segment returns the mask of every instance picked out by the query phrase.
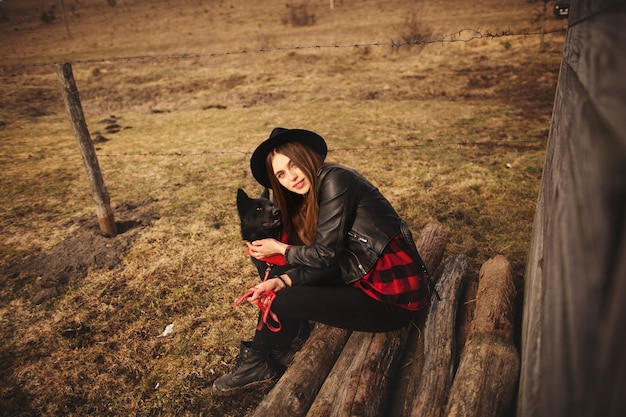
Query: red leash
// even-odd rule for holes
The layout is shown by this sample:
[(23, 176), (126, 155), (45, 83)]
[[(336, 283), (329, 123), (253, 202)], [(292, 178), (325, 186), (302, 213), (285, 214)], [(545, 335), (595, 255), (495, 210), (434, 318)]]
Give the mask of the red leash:
[[(282, 325), (277, 315), (271, 311), (271, 306), (276, 296), (275, 291), (267, 291), (262, 293), (256, 304), (261, 311), (261, 318), (257, 326), (257, 330), (261, 330), (265, 324), (271, 332), (280, 332)], [(272, 265), (286, 265), (287, 263), (283, 255), (273, 255), (275, 256), (265, 257), (259, 260), (267, 263), (268, 267), (265, 273), (263, 280), (264, 282), (268, 279), (271, 272)], [(255, 290), (249, 290), (235, 302), (235, 306), (238, 306), (253, 294)], [(287, 236), (283, 233), (281, 233), (279, 240), (285, 243)], [(253, 255), (246, 249), (245, 253), (250, 256)]]
[[(261, 330), (265, 324), (271, 332), (278, 332), (281, 330), (282, 326), (277, 315), (271, 311), (271, 306), (276, 296), (275, 291), (267, 291), (262, 293), (256, 304), (261, 311), (261, 318), (257, 326), (257, 330)], [(275, 255), (260, 259), (261, 261), (266, 262), (268, 266), (263, 281), (266, 281), (269, 277), (272, 265), (286, 265), (287, 263), (283, 255)], [(253, 294), (255, 290), (249, 290), (235, 302), (235, 306), (238, 306)], [(280, 239), (282, 241), (286, 240), (286, 235), (281, 234)], [(244, 252), (251, 257), (252, 255), (248, 249)]]
[[(262, 293), (256, 304), (261, 311), (261, 318), (257, 326), (257, 330), (261, 330), (265, 324), (271, 332), (278, 332), (281, 330), (282, 326), (277, 315), (271, 311), (271, 306), (276, 296), (275, 291), (267, 291)], [(249, 290), (235, 302), (235, 306), (238, 306), (253, 294), (255, 290)]]

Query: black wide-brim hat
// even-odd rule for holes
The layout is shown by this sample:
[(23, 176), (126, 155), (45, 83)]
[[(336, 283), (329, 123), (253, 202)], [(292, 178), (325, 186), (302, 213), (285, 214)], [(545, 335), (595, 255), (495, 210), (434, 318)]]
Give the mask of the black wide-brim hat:
[(267, 155), (276, 148), (286, 143), (293, 142), (298, 142), (310, 148), (325, 159), (328, 151), (326, 142), (321, 136), (311, 131), (300, 129), (287, 129), (278, 127), (273, 129), (268, 139), (267, 139), (258, 146), (251, 156), (250, 165), (253, 176), (260, 184), (271, 189), (271, 184), (267, 173), (266, 162)]

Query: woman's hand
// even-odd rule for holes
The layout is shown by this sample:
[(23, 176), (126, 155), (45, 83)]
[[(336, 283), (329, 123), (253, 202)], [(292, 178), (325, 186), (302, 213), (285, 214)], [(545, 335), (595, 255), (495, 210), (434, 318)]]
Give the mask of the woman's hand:
[(279, 241), (275, 239), (269, 238), (258, 240), (251, 242), (247, 242), (247, 244), (250, 255), (257, 259), (259, 259), (275, 255), (284, 255), (288, 245)]
[(264, 292), (271, 291), (278, 292), (287, 285), (291, 284), (291, 281), (288, 275), (282, 275), (281, 278), (272, 278), (262, 282), (249, 289), (253, 291), (251, 296), (246, 300), (254, 305), (261, 297)]

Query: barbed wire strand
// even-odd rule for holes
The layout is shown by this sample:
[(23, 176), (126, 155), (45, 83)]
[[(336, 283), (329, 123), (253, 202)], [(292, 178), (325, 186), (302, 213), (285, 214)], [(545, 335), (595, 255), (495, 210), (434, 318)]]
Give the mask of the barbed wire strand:
[[(396, 41), (392, 39), (388, 42), (379, 42), (324, 45), (305, 45), (283, 46), (220, 52), (200, 53), (190, 53), (163, 55), (147, 55), (124, 57), (113, 57), (66, 60), (62, 62), (75, 63), (94, 63), (128, 61), (206, 58), (245, 54), (315, 49), (332, 49), (370, 47), (384, 47), (399, 48), (407, 46), (416, 46), (442, 43), (470, 42), (480, 39), (492, 39), (510, 37), (524, 37), (560, 33), (565, 34), (567, 28), (563, 27), (559, 29), (547, 30), (526, 30), (514, 34), (510, 29), (499, 32), (483, 31), (476, 29), (461, 29), (456, 32), (431, 39), (420, 39)], [(25, 64), (0, 65), (1, 69), (45, 66), (57, 64), (61, 62), (44, 62)]]
[[(469, 42), (474, 40), (488, 38), (492, 39), (496, 38), (543, 35), (550, 33), (565, 33), (566, 27), (549, 31), (535, 31), (527, 30), (520, 33), (514, 33), (509, 30), (498, 32), (482, 32), (476, 29), (462, 29), (451, 34), (444, 35), (435, 39), (422, 39), (398, 41), (345, 44), (300, 46), (293, 46), (250, 49), (235, 51), (166, 55), (150, 55), (127, 57), (115, 57), (71, 60), (65, 62), (76, 63), (88, 63), (124, 61), (173, 59), (185, 59), (207, 57), (214, 57), (241, 54), (271, 52), (293, 50), (368, 47), (385, 47), (399, 48), (404, 46), (423, 45), (442, 43)], [(464, 142), (428, 143), (412, 145), (386, 146), (385, 149), (408, 149), (426, 146), (476, 146), (521, 147), (531, 145), (544, 145), (542, 141), (515, 141), (513, 142)], [(182, 152), (177, 151), (171, 152), (155, 152), (121, 153), (114, 154), (101, 152), (100, 157), (145, 156), (155, 157), (160, 156), (176, 156), (180, 157), (229, 154), (248, 154), (248, 151), (220, 151)], [(56, 62), (47, 62), (15, 65), (0, 65), (1, 69), (21, 67), (44, 66), (58, 63)], [(376, 147), (358, 147), (354, 148), (338, 148), (333, 151), (359, 151), (380, 149)]]
[[(545, 146), (546, 141), (536, 140), (517, 140), (506, 142), (487, 141), (479, 142), (447, 142), (437, 143), (431, 142), (408, 145), (355, 147), (341, 147), (328, 149), (331, 152), (357, 152), (387, 150), (399, 150), (414, 149), (426, 147), (442, 147), (446, 146), (467, 147), (497, 147), (521, 149), (533, 149)], [(132, 152), (110, 153), (98, 153), (99, 158), (140, 157), (191, 157), (212, 156), (235, 155), (249, 156), (252, 151), (240, 150), (204, 150), (206, 151), (188, 152), (175, 151), (169, 152)], [(46, 154), (45, 157), (38, 159), (65, 158), (66, 156)], [(28, 158), (32, 157), (35, 155), (29, 154)]]
[[(405, 145), (377, 147), (350, 147), (329, 149), (329, 151), (334, 152), (374, 151), (382, 149), (389, 150), (393, 150), (414, 149), (422, 147), (443, 146), (464, 146), (468, 147), (477, 146), (502, 147), (512, 147), (516, 148), (531, 147), (537, 145), (545, 146), (545, 142), (537, 141), (514, 141), (512, 142), (461, 142), (431, 143), (415, 145)], [(140, 156), (172, 156), (187, 157), (213, 155), (238, 154), (248, 155), (252, 152), (240, 150), (234, 151), (222, 151), (180, 152), (170, 152), (172, 153), (163, 152), (119, 153), (120, 154), (103, 153), (98, 155), (100, 157)]]

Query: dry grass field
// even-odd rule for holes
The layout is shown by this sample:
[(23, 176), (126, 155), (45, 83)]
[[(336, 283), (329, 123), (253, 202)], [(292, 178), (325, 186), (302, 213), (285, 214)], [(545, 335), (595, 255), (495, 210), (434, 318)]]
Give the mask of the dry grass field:
[[(332, 160), (358, 169), (382, 190), (416, 233), (429, 221), (440, 221), (450, 233), (448, 253), (464, 252), (472, 259), (470, 282), (475, 282), (480, 265), (495, 254), (505, 255), (513, 265), (521, 305), (524, 271), (564, 39), (564, 21), (543, 14), (543, 2), (483, 0), (464, 2), (449, 0), (336, 0), (331, 11), (328, 1), (172, 0), (5, 0), (0, 2), (0, 395), (0, 416), (51, 416), (240, 416), (254, 407), (267, 389), (250, 390), (234, 398), (213, 397), (211, 383), (231, 368), (241, 339), (251, 338), (256, 312), (250, 307), (233, 308), (233, 300), (258, 279), (243, 252), (235, 206), (236, 189), (240, 187), (253, 194), (262, 191), (249, 174), (249, 153), (276, 126), (312, 129), (326, 137)], [(99, 234), (90, 189), (59, 88), (54, 63), (71, 61), (86, 118), (121, 234), (112, 239)], [(392, 46), (407, 40), (427, 40), (419, 45)], [(467, 290), (467, 304), (471, 316), (472, 292)], [(168, 324), (174, 325), (172, 334), (161, 336)]]

